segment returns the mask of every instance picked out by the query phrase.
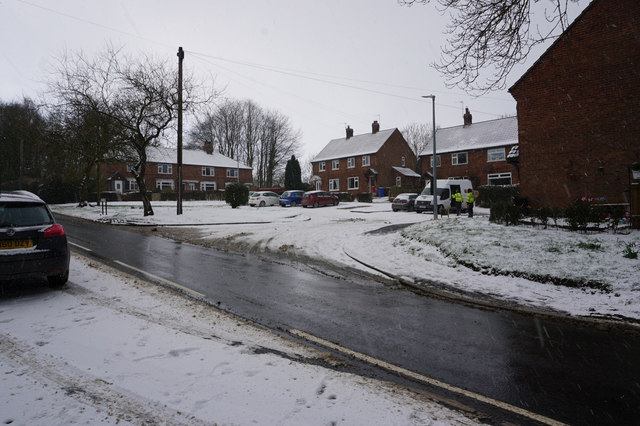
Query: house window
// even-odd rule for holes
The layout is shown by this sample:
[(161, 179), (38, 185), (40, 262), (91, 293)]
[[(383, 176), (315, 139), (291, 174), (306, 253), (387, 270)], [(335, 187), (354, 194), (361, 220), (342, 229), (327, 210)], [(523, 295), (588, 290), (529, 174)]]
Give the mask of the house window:
[(174, 190), (174, 181), (169, 179), (156, 179), (156, 188), (160, 190)]
[(355, 190), (359, 189), (359, 178), (357, 177), (352, 177), (348, 178), (348, 189), (351, 190)]
[(329, 191), (339, 191), (339, 179), (330, 179), (329, 182)]
[(334, 170), (338, 170), (339, 168), (339, 160), (333, 160), (332, 163), (332, 169)]
[(451, 164), (454, 165), (458, 165), (467, 164), (468, 162), (467, 152), (461, 152), (459, 153), (453, 153), (451, 156)]
[(214, 167), (203, 166), (202, 169), (202, 176), (215, 176)]
[(488, 177), (488, 185), (511, 185), (512, 183), (512, 176), (511, 172), (506, 172), (508, 173), (503, 173), (489, 174)]
[(497, 148), (493, 149), (489, 149), (487, 152), (487, 162), (504, 161), (505, 159), (505, 148)]
[(396, 179), (396, 186), (399, 187), (401, 186), (401, 176), (397, 176)]
[(227, 168), (226, 170), (226, 174), (227, 178), (237, 178), (238, 176), (238, 169), (236, 168)]
[(370, 166), (370, 156), (368, 155), (363, 155), (362, 158), (362, 165), (363, 167)]
[[(440, 155), (436, 155), (436, 167), (440, 167), (441, 165), (441, 157)], [(433, 156), (431, 156), (430, 159), (430, 167), (433, 168)]]
[(217, 188), (216, 182), (200, 182), (200, 190), (203, 191), (215, 191)]
[(172, 174), (172, 164), (158, 164), (158, 174)]
[(401, 167), (405, 167), (406, 165), (406, 160), (404, 156), (402, 156), (401, 159)]
[(347, 168), (354, 168), (355, 166), (355, 157), (351, 157), (347, 159)]
[(195, 182), (183, 182), (183, 189), (186, 191), (195, 191), (196, 186)]
[(127, 179), (128, 185), (127, 189), (129, 192), (132, 191), (138, 191), (139, 189), (137, 182), (136, 183), (135, 179)]
[(325, 163), (324, 161), (319, 163), (319, 172), (323, 172), (326, 171), (326, 161)]

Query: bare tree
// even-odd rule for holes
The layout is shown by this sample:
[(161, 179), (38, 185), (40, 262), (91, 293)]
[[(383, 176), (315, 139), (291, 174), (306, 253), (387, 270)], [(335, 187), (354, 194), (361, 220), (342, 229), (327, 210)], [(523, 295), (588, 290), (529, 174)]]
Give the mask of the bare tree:
[(287, 159), (298, 150), (301, 137), (300, 131), (294, 131), (289, 122), (288, 118), (282, 114), (276, 111), (265, 112), (264, 123), (261, 129), (260, 146), (260, 154), (258, 164), (257, 179), (259, 187), (269, 187), (273, 186), (275, 181), (280, 178), (283, 173), (285, 165)]
[[(457, 86), (472, 94), (482, 94), (492, 90), (504, 89), (506, 82), (506, 78), (515, 65), (525, 60), (533, 47), (550, 39), (557, 38), (568, 26), (567, 6), (569, 1), (576, 3), (580, 0), (545, 0), (542, 6), (542, 0), (435, 0), (443, 10), (450, 12), (451, 21), (447, 26), (448, 41), (446, 46), (442, 47), (442, 55), (439, 61), (432, 65), (445, 76), (448, 87)], [(535, 8), (544, 15), (546, 22), (531, 23)], [(397, 0), (401, 5), (426, 4), (432, 0)]]
[(227, 100), (219, 105), (211, 112), (206, 113), (191, 132), (191, 145), (201, 146), (204, 141), (212, 141), (220, 153), (234, 159), (238, 159), (254, 169), (254, 178), (257, 186), (261, 187), (274, 185), (283, 175), (286, 161), (297, 152), (301, 136), (299, 131), (294, 131), (287, 117), (276, 111), (265, 112), (262, 108), (250, 100), (241, 101), (233, 100)]
[[(50, 94), (62, 105), (81, 111), (94, 111), (110, 120), (116, 130), (114, 139), (120, 143), (119, 158), (127, 162), (136, 181), (143, 201), (144, 216), (154, 215), (144, 178), (147, 160), (147, 148), (159, 145), (161, 136), (174, 125), (174, 119), (177, 115), (178, 84), (176, 67), (168, 62), (144, 55), (135, 58), (125, 55), (121, 50), (108, 45), (105, 50), (93, 59), (87, 58), (82, 52), (65, 54), (59, 61), (54, 74), (56, 78), (50, 83)], [(194, 93), (196, 88), (191, 77), (187, 76), (183, 82), (183, 105), (186, 110), (195, 102)]]
[(419, 166), (419, 155), (427, 149), (432, 139), (432, 131), (428, 124), (415, 122), (408, 125), (400, 131), (411, 148), (415, 156), (414, 161), (414, 170), (420, 173)]

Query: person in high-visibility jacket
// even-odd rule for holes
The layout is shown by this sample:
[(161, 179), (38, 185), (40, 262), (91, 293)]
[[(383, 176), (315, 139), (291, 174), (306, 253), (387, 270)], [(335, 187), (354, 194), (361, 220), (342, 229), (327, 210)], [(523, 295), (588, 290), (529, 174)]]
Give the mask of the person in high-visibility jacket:
[(454, 194), (453, 193), (452, 200), (453, 200), (455, 204), (456, 212), (457, 216), (460, 216), (461, 206), (463, 199), (463, 197), (458, 188)]
[(475, 200), (474, 194), (472, 189), (468, 189), (467, 191), (466, 198), (467, 205), (468, 217), (473, 217), (473, 208)]

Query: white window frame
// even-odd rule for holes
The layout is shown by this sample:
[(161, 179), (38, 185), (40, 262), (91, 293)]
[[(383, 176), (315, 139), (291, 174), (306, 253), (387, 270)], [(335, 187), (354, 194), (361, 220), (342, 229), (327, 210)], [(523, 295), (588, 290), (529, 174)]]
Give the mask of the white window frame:
[(362, 158), (362, 166), (364, 167), (371, 166), (370, 155), (363, 155)]
[[(440, 155), (436, 155), (436, 167), (441, 167), (441, 157)], [(430, 156), (430, 167), (433, 168), (433, 156)]]
[(236, 168), (227, 168), (226, 171), (226, 177), (229, 178), (238, 178), (238, 169)]
[(355, 157), (349, 157), (347, 160), (347, 168), (355, 168)]
[(211, 166), (202, 166), (202, 176), (208, 176), (212, 177), (215, 176), (215, 167)]
[(158, 174), (172, 174), (172, 164), (166, 163), (159, 163), (158, 166)]
[(127, 183), (128, 181), (127, 188), (128, 192), (136, 191), (140, 190), (139, 189), (138, 185), (135, 179), (131, 178), (127, 178)]
[(324, 161), (320, 162), (318, 168), (319, 172), (323, 172), (326, 171), (326, 163), (327, 162)]
[(510, 172), (503, 172), (505, 173), (500, 173), (488, 174), (487, 177), (487, 181), (488, 185), (496, 185), (491, 183), (492, 179), (502, 179), (509, 178), (509, 183), (507, 184), (498, 184), (501, 185), (511, 185), (512, 183), (512, 173)]
[[(214, 181), (201, 181), (200, 184), (200, 190), (203, 191), (216, 191), (217, 189), (217, 183)], [(213, 189), (206, 189), (210, 186), (213, 186)]]
[(505, 161), (506, 159), (505, 149), (504, 147), (502, 148), (498, 148), (488, 149), (487, 152), (487, 162)]
[[(468, 152), (461, 152), (457, 153), (452, 153), (451, 156), (451, 164), (454, 165), (459, 165), (468, 164)], [(464, 161), (461, 161), (459, 157), (463, 155), (464, 155)]]
[(402, 180), (401, 176), (397, 176), (395, 180), (396, 180), (396, 185), (397, 187), (401, 187), (402, 185)]
[(168, 187), (172, 190), (175, 190), (175, 183), (173, 179), (156, 179), (156, 189), (162, 190), (166, 188), (164, 187)]
[(339, 170), (339, 160), (332, 160), (332, 170)]
[(358, 190), (359, 188), (359, 177), (349, 177), (347, 180), (347, 189), (350, 190)]
[(339, 191), (339, 179), (329, 179), (329, 191)]

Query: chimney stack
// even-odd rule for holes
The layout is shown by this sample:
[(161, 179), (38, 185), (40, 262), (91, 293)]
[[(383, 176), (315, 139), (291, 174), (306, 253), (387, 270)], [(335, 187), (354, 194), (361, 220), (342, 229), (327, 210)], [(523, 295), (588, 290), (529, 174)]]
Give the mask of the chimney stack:
[(472, 123), (472, 115), (467, 107), (466, 109), (465, 107), (465, 113), (463, 116), (464, 122), (464, 126), (470, 126)]
[(372, 124), (372, 134), (376, 134), (380, 129), (380, 125), (377, 120), (374, 120)]
[(349, 125), (347, 125), (346, 132), (346, 139), (353, 137), (354, 132), (352, 128), (351, 129)]
[(203, 148), (206, 153), (210, 155), (214, 154), (213, 153), (213, 145), (211, 141), (206, 141), (204, 142), (204, 146)]

